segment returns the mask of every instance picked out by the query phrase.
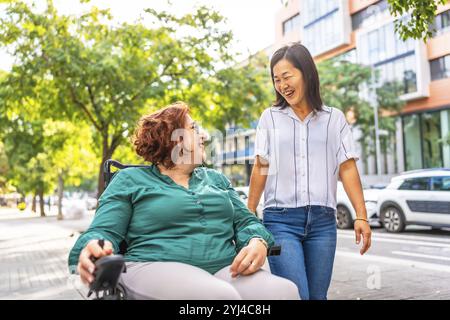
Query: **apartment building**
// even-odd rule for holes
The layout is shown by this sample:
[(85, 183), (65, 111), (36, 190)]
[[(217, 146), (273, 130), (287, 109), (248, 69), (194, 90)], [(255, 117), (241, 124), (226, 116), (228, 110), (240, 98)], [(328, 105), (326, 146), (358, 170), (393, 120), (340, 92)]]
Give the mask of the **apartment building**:
[[(397, 131), (390, 148), (381, 155), (382, 163), (379, 174), (392, 174), (406, 170), (436, 167), (450, 167), (450, 146), (448, 142), (450, 135), (450, 4), (439, 6), (433, 28), (437, 30), (431, 39), (426, 42), (411, 39), (404, 42), (394, 33), (394, 19), (389, 12), (387, 0), (291, 0), (277, 14), (275, 48), (293, 41), (300, 41), (308, 48), (316, 61), (340, 56), (353, 62), (369, 65), (379, 70), (381, 82), (385, 81), (398, 80), (403, 84), (403, 93), (400, 98), (406, 103), (397, 121)], [(362, 173), (366, 175), (377, 174), (375, 156), (364, 155), (368, 161), (359, 164)]]
[[(376, 157), (372, 155), (363, 155), (361, 146), (359, 150), (364, 161), (358, 161), (358, 166), (365, 182), (378, 182), (383, 175), (386, 181), (391, 175), (407, 170), (435, 167), (450, 167), (450, 85), (450, 4), (439, 6), (434, 25), (436, 31), (426, 43), (421, 40), (408, 40), (404, 42), (394, 33), (394, 19), (389, 13), (387, 0), (289, 0), (276, 14), (276, 37), (273, 50), (293, 41), (300, 41), (308, 48), (316, 61), (337, 57), (353, 62), (372, 66), (380, 71), (380, 81), (399, 80), (403, 85), (403, 93), (400, 98), (405, 101), (405, 105), (396, 122), (396, 134), (390, 138), (391, 145), (379, 155), (381, 160), (380, 173), (376, 168)], [(251, 151), (254, 134), (254, 128), (244, 134), (240, 133), (233, 137), (236, 143), (229, 145), (228, 154), (240, 152), (239, 139), (249, 140), (247, 151)], [(245, 184), (248, 177), (245, 172), (237, 167), (236, 172), (240, 172)], [(360, 134), (356, 125), (353, 136), (358, 139)]]

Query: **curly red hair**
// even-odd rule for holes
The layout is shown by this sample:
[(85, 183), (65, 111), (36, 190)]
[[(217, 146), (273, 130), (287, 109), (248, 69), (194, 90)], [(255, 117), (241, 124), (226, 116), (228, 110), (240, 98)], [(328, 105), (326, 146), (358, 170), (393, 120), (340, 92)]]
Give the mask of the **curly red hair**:
[(177, 142), (171, 140), (173, 130), (185, 128), (186, 116), (189, 112), (189, 108), (187, 104), (183, 102), (176, 102), (158, 111), (148, 115), (143, 116), (139, 121), (133, 137), (133, 143), (137, 154), (145, 159), (145, 160), (154, 164), (161, 164), (167, 168), (173, 168), (175, 165), (171, 159), (171, 153)]

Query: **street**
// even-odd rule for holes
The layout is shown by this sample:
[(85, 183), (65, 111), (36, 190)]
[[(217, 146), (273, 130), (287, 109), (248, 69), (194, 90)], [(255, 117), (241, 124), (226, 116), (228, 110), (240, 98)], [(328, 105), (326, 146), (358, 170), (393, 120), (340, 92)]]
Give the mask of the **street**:
[(338, 242), (332, 283), (329, 292), (329, 299), (450, 299), (450, 230), (431, 230), (430, 228), (409, 226), (402, 234), (388, 234), (383, 228), (373, 228), (372, 245), (368, 253), (363, 256), (359, 255), (359, 247), (355, 243), (355, 236), (353, 230), (338, 230)]
[[(402, 234), (389, 234), (380, 228), (373, 228), (372, 246), (368, 254), (361, 256), (355, 242), (353, 230), (338, 230), (338, 242), (333, 277), (328, 296), (329, 300), (428, 299), (450, 299), (450, 231), (415, 227), (410, 227)], [(67, 267), (67, 254), (81, 232), (86, 229), (93, 217), (92, 211), (80, 219), (57, 221), (55, 214), (42, 218), (29, 212), (19, 212), (15, 209), (0, 209), (0, 299), (64, 299), (75, 300), (84, 299), (88, 289), (81, 284), (77, 276), (70, 276)]]

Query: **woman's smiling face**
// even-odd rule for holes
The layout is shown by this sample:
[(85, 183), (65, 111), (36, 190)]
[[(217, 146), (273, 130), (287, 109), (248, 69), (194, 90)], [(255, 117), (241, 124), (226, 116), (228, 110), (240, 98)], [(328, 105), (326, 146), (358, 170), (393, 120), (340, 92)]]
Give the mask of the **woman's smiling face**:
[(275, 86), (276, 91), (283, 96), (290, 106), (298, 106), (302, 101), (304, 97), (304, 84), (303, 75), (301, 71), (293, 66), (288, 60), (282, 58), (273, 68), (273, 79)]

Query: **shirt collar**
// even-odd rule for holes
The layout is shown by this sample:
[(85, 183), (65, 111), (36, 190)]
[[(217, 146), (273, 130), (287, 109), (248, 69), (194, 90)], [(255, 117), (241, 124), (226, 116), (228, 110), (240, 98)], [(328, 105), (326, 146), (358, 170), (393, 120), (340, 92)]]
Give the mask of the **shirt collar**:
[[(283, 109), (279, 107), (272, 107), (271, 109), (275, 112), (279, 112), (284, 114), (290, 117), (295, 120), (300, 121), (301, 121), (290, 106)], [(324, 105), (322, 110), (318, 112), (312, 111), (302, 122), (306, 122), (318, 116), (323, 113), (330, 113), (332, 109)]]

